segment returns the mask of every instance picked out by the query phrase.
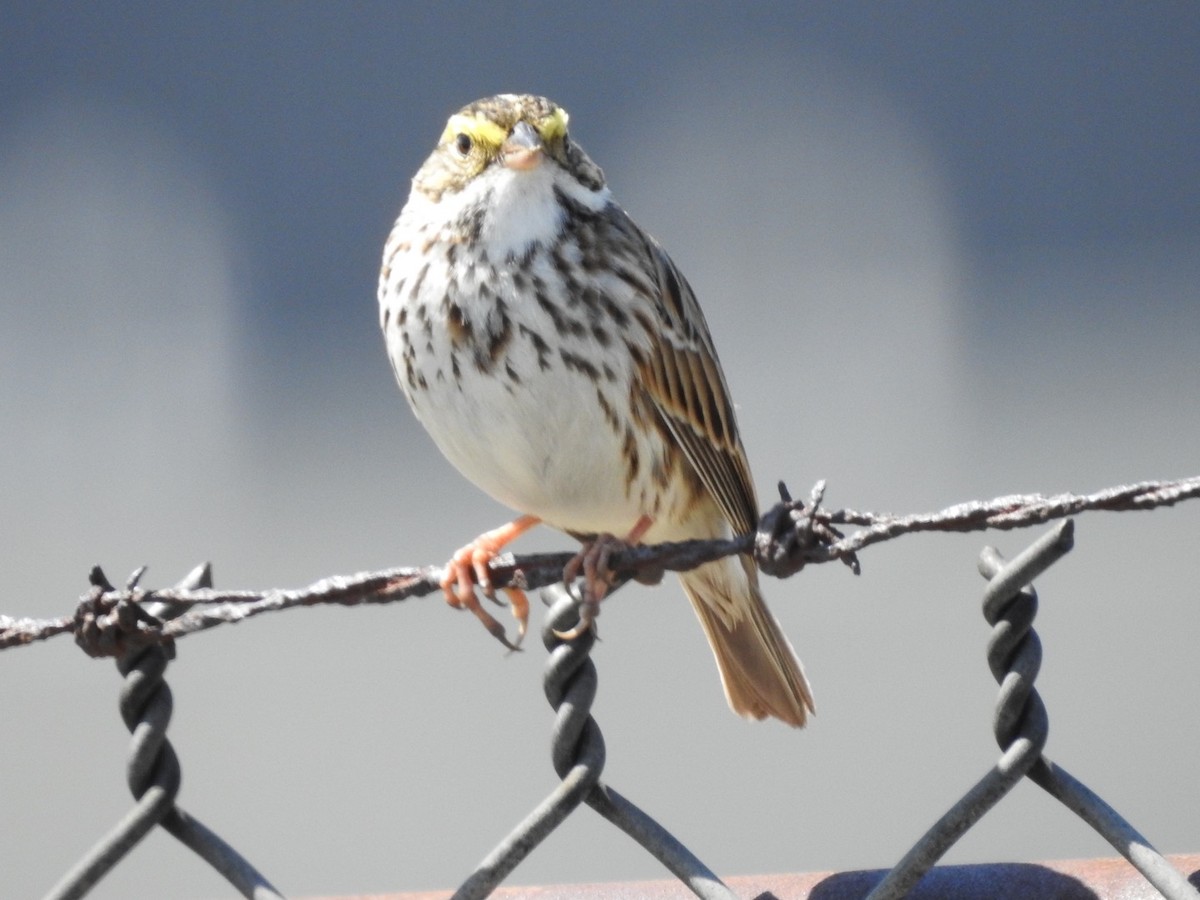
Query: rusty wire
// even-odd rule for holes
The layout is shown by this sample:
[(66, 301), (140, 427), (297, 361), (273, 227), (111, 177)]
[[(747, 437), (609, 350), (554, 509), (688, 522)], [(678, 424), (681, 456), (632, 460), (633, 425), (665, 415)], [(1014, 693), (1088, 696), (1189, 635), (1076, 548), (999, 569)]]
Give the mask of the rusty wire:
[[(117, 656), (117, 669), (125, 679), (120, 698), (120, 713), (131, 734), (130, 757), (127, 769), (128, 784), (137, 804), (46, 894), (46, 900), (75, 900), (84, 896), (158, 824), (220, 872), (244, 897), (266, 900), (283, 897), (250, 863), (222, 839), (175, 803), (181, 780), (180, 762), (166, 734), (173, 708), (172, 692), (164, 679), (165, 669), (174, 655), (173, 645), (129, 647)], [(177, 587), (182, 591), (210, 588), (211, 572), (208, 566), (198, 566)], [(153, 621), (179, 611), (162, 602), (137, 608), (137, 615)], [(98, 569), (93, 571), (94, 589), (101, 592), (113, 590)], [(133, 574), (125, 589), (134, 590), (143, 570)]]
[[(894, 868), (876, 878), (868, 900), (896, 900), (908, 895), (953, 844), (1026, 776), (1053, 795), (1102, 835), (1168, 900), (1198, 900), (1200, 894), (1151, 844), (1100, 797), (1042, 754), (1048, 735), (1048, 712), (1034, 685), (1043, 659), (1040, 640), (1032, 626), (1037, 609), (1037, 596), (1030, 583), (1073, 547), (1074, 522), (1066, 519), (1007, 564), (990, 546), (982, 552), (978, 568), (989, 581), (983, 600), (983, 615), (993, 630), (986, 650), (989, 667), (1000, 686), (993, 725), (1002, 758), (916, 843)], [(590, 632), (566, 643), (553, 634), (571, 626), (578, 618), (574, 602), (567, 596), (554, 605), (546, 625), (545, 642), (551, 653), (545, 676), (547, 697), (558, 713), (553, 740), (554, 766), (563, 783), (500, 843), (454, 895), (455, 900), (485, 897), (581, 802), (587, 802), (623, 828), (622, 821), (597, 804), (615, 798), (637, 810), (599, 780), (605, 757), (603, 738), (590, 712), (596, 689), (596, 670), (588, 655), (594, 640)], [(658, 824), (648, 818), (651, 840), (634, 837), (701, 898), (730, 898), (730, 889)]]
[[(608, 565), (616, 576), (647, 581), (666, 570), (681, 571), (730, 555), (752, 553), (764, 573), (786, 578), (807, 565), (839, 560), (858, 573), (859, 550), (907, 534), (930, 531), (960, 532), (1027, 527), (1087, 511), (1151, 510), (1200, 497), (1199, 476), (1185, 479), (1149, 481), (1107, 488), (1090, 494), (1014, 495), (954, 505), (938, 512), (906, 515), (826, 509), (821, 506), (826, 484), (818, 481), (806, 502), (794, 500), (781, 482), (781, 500), (763, 516), (756, 531), (726, 540), (700, 540), (632, 547), (612, 554)], [(152, 591), (131, 587), (84, 595), (73, 615), (41, 620), (0, 616), (0, 650), (26, 645), (71, 632), (82, 648), (93, 655), (113, 655), (128, 646), (158, 644), (221, 625), (234, 624), (258, 615), (306, 606), (397, 602), (440, 592), (441, 566), (407, 567), (326, 578), (301, 590), (225, 591), (180, 588)], [(557, 583), (573, 552), (499, 556), (489, 567), (494, 586), (536, 589)], [(151, 620), (135, 615), (136, 605), (161, 601), (185, 609), (170, 620)], [(838, 528), (850, 525), (860, 529), (844, 536)]]
[[(90, 652), (115, 656), (126, 679), (120, 710), (132, 734), (129, 782), (138, 804), (47, 896), (57, 899), (81, 897), (158, 823), (220, 871), (243, 896), (267, 900), (281, 896), (244, 858), (176, 805), (180, 763), (166, 736), (172, 698), (162, 676), (174, 650), (172, 622), (195, 614), (198, 597), (281, 608), (324, 602), (383, 602), (391, 591), (424, 590), (437, 569), (397, 570), (323, 582), (306, 591), (218, 594), (211, 589), (208, 567), (198, 568), (173, 591), (144, 591), (138, 587), (139, 572), (119, 591), (97, 570), (74, 630)], [(905, 897), (951, 845), (1026, 776), (1065, 804), (1117, 848), (1168, 900), (1198, 899), (1200, 894), (1125, 820), (1093, 792), (1044, 756), (1049, 716), (1034, 686), (1041, 662), (1041, 644), (1032, 626), (1038, 602), (1030, 582), (1071, 548), (1074, 524), (1068, 519), (1007, 563), (990, 547), (981, 554), (980, 571), (989, 581), (984, 597), (984, 616), (993, 629), (987, 662), (1000, 686), (993, 726), (1002, 755), (991, 771), (964, 795), (873, 888), (872, 899)], [(573, 811), (585, 803), (630, 835), (699, 897), (724, 900), (734, 896), (727, 886), (661, 825), (600, 780), (606, 757), (603, 735), (591, 714), (598, 676), (589, 654), (594, 637), (590, 630), (567, 642), (556, 636), (578, 621), (577, 602), (559, 587), (545, 625), (544, 642), (549, 653), (544, 680), (546, 695), (556, 714), (550, 750), (560, 783), (483, 861), (456, 891), (455, 898), (486, 897)], [(886, 518), (854, 513), (819, 517), (820, 485), (807, 506), (786, 500), (769, 515), (756, 539), (758, 555), (773, 554), (784, 568), (807, 548), (842, 541), (833, 518), (874, 519), (881, 535), (891, 529)], [(1056, 497), (981, 514), (977, 506), (954, 508), (940, 523), (956, 519), (978, 528), (981, 521), (1010, 521), (1013, 514), (1052, 517), (1070, 508), (1134, 508), (1173, 502), (1195, 490), (1180, 483), (1165, 491), (1136, 485), (1086, 498)], [(658, 566), (675, 567), (678, 544), (657, 556), (663, 548), (638, 548)], [(929, 517), (912, 517), (904, 527), (922, 530), (931, 524)], [(158, 645), (146, 646), (144, 634), (152, 634)]]
[[(1043, 659), (1040, 640), (1032, 626), (1037, 609), (1037, 596), (1030, 583), (1073, 547), (1074, 522), (1066, 519), (1007, 564), (990, 546), (982, 552), (978, 568), (989, 581), (983, 600), (983, 615), (993, 630), (987, 649), (988, 665), (1000, 686), (993, 726), (1002, 757), (914, 846), (895, 867), (877, 878), (867, 900), (894, 900), (907, 896), (953, 844), (1026, 776), (1044, 788), (1102, 835), (1168, 900), (1198, 900), (1200, 894), (1152, 845), (1101, 798), (1043, 755), (1048, 733), (1048, 712), (1034, 685)], [(596, 670), (588, 655), (594, 640), (590, 631), (567, 643), (555, 637), (554, 630), (569, 628), (579, 617), (569, 595), (554, 605), (546, 625), (545, 642), (551, 653), (545, 676), (547, 697), (558, 713), (553, 740), (553, 760), (562, 784), (502, 841), (456, 892), (453, 900), (472, 900), (486, 896), (581, 802), (587, 802), (623, 828), (622, 822), (596, 805), (596, 799), (618, 796), (599, 781), (605, 758), (604, 739), (589, 712), (596, 693)], [(648, 819), (654, 841), (634, 837), (697, 895), (706, 898), (732, 898), (729, 888), (657, 823)]]

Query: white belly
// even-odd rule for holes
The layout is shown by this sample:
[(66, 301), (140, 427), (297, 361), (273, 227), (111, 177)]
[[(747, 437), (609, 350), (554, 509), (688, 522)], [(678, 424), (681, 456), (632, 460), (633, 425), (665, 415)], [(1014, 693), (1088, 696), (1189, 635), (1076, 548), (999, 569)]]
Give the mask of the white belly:
[(624, 533), (634, 524), (642, 512), (628, 484), (620, 440), (601, 414), (593, 382), (556, 364), (544, 372), (527, 372), (519, 385), (505, 378), (464, 371), (461, 388), (447, 380), (412, 398), (414, 410), (445, 456), (469, 479), (500, 502), (568, 531)]
[[(608, 322), (610, 347), (598, 357), (601, 347), (590, 328), (560, 333), (559, 326), (528, 295), (515, 292), (509, 275), (502, 271), (485, 272), (486, 294), (477, 296), (474, 283), (463, 282), (455, 299), (472, 329), (471, 347), (487, 346), (487, 335), (508, 334), (497, 357), (476, 357), (455, 340), (441, 294), (446, 275), (430, 268), (418, 297), (409, 301), (403, 327), (391, 316), (384, 330), (397, 375), (415, 413), (445, 456), (469, 479), (504, 505), (571, 532), (625, 534), (643, 514), (654, 514), (652, 467), (663, 451), (658, 433), (633, 435), (639, 462), (637, 476), (631, 479), (627, 459), (627, 413), (632, 373), (631, 357)], [(578, 358), (608, 369), (597, 377), (579, 370)], [(598, 391), (619, 420), (605, 413)], [(660, 527), (659, 540), (677, 529)], [(555, 274), (547, 270), (536, 269), (549, 281)], [(510, 324), (501, 328), (500, 309)]]

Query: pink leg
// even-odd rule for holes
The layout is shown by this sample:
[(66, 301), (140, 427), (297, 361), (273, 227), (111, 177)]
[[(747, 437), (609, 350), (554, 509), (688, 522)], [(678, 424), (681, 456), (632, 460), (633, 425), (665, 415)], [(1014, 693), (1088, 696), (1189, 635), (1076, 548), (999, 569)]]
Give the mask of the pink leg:
[(565, 640), (573, 640), (594, 626), (600, 603), (613, 582), (613, 577), (607, 565), (613, 553), (638, 544), (654, 522), (649, 515), (642, 515), (623, 540), (609, 534), (601, 534), (574, 557), (563, 570), (564, 583), (569, 584), (583, 571), (583, 597), (580, 607), (580, 620), (576, 626), (564, 632), (555, 632), (556, 637)]
[(527, 630), (529, 604), (525, 594), (517, 588), (504, 588), (518, 625), (517, 640), (515, 644), (509, 641), (503, 627), (480, 605), (475, 592), (476, 583), (482, 588), (486, 597), (494, 599), (495, 589), (491, 582), (488, 565), (506, 545), (541, 522), (537, 517), (526, 515), (481, 535), (455, 552), (446, 566), (440, 583), (448, 604), (456, 608), (470, 610), (493, 636), (508, 648), (517, 650)]

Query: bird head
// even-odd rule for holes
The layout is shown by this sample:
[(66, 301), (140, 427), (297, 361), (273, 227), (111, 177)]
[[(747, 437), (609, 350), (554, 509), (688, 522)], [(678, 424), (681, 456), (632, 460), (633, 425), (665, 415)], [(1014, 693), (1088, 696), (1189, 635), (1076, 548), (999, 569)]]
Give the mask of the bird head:
[(604, 186), (603, 173), (569, 137), (567, 112), (551, 100), (533, 95), (501, 94), (471, 103), (450, 117), (435, 149), (414, 179), (414, 187), (436, 201), (443, 193), (460, 191), (478, 179), (503, 173), (532, 173), (546, 166), (553, 166), (570, 176), (586, 189), (597, 191)]

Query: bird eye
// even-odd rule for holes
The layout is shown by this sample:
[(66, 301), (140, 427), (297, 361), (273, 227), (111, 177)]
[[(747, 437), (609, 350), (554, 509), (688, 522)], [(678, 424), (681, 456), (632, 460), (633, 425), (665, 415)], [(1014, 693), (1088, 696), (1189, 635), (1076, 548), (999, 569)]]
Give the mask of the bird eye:
[(455, 143), (455, 147), (458, 153), (463, 156), (467, 156), (470, 152), (472, 148), (472, 139), (467, 133), (460, 133), (456, 136)]

